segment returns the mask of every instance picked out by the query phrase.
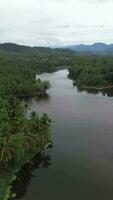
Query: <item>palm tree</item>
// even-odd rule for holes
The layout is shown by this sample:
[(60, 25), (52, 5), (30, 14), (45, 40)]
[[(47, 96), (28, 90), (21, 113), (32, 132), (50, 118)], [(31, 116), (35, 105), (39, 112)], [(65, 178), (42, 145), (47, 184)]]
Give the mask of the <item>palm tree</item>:
[(44, 113), (40, 120), (41, 126), (40, 124), (41, 128), (41, 133), (46, 134), (44, 133), (48, 134), (50, 126), (52, 122), (52, 121), (48, 116), (46, 113)]
[(8, 163), (8, 162), (14, 158), (15, 156), (15, 150), (11, 145), (6, 139), (1, 139), (0, 144), (0, 163), (5, 165), (6, 167)]
[(37, 149), (35, 148), (40, 147), (40, 140), (38, 135), (30, 133), (29, 132), (26, 136), (26, 144), (27, 148), (32, 149)]
[(37, 113), (33, 111), (31, 114), (31, 129), (33, 133), (39, 133), (40, 131), (40, 118), (39, 118)]
[(38, 116), (36, 112), (34, 111), (32, 112), (31, 113), (31, 120), (34, 121), (37, 117)]

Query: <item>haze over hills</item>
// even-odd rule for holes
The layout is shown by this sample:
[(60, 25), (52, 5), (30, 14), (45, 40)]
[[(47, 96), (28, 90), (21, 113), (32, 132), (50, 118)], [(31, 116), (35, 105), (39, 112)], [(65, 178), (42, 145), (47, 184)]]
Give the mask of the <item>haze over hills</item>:
[(58, 54), (62, 53), (69, 54), (71, 53), (72, 55), (73, 51), (69, 49), (55, 48), (53, 49), (49, 47), (33, 47), (22, 45), (17, 44), (13, 43), (3, 43), (1, 44), (0, 45), (0, 52), (8, 52), (23, 53), (38, 54), (46, 54), (44, 53), (48, 54), (46, 53), (50, 54), (54, 53)]
[(37, 46), (33, 47), (22, 45), (11, 43), (2, 43), (4, 44), (0, 44), (0, 52), (5, 52), (26, 53), (38, 54), (47, 53), (51, 54), (54, 53), (58, 53), (56, 54), (63, 53), (71, 54), (74, 53), (84, 54), (101, 55), (113, 55), (113, 44), (108, 44), (110, 45), (103, 43), (95, 43), (91, 45), (86, 45), (82, 44), (78, 45), (70, 45), (62, 48), (62, 47), (57, 48), (45, 47), (39, 47)]
[(86, 45), (82, 44), (78, 45), (73, 45), (67, 46), (65, 47), (71, 50), (75, 51), (79, 53), (86, 53), (98, 55), (113, 55), (113, 44), (108, 44), (110, 45), (103, 43), (95, 43), (91, 45)]

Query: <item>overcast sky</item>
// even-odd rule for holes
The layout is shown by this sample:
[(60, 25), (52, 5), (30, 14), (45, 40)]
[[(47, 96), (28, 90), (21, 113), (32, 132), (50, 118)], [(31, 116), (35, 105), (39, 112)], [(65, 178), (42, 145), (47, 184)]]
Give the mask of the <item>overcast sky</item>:
[(7, 42), (14, 42), (20, 44), (25, 44), (33, 46), (61, 46), (71, 44), (76, 44), (85, 43), (85, 44), (97, 42), (113, 43), (113, 0), (0, 0), (0, 43)]

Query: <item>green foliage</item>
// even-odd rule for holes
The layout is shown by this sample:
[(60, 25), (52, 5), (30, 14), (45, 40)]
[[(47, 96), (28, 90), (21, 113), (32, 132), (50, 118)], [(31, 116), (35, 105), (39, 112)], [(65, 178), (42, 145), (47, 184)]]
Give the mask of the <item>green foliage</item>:
[(25, 163), (37, 152), (45, 148), (46, 145), (51, 142), (50, 131), (51, 121), (47, 114), (45, 114), (40, 118), (37, 113), (32, 114), (31, 118), (26, 117), (27, 106), (19, 98), (21, 97), (38, 95), (36, 96), (44, 95), (47, 89), (49, 89), (50, 85), (48, 81), (36, 80), (36, 75), (38, 71), (38, 68), (36, 68), (36, 62), (32, 61), (32, 55), (26, 55), (11, 53), (5, 53), (1, 52), (0, 55), (0, 173), (4, 176), (0, 178), (0, 184), (3, 191), (2, 199), (4, 200), (11, 199), (15, 198), (15, 194), (12, 194), (11, 189), (11, 181), (10, 183), (11, 178), (14, 173), (14, 169), (18, 169), (20, 167)]
[[(0, 171), (5, 173), (4, 181), (0, 182), (0, 183), (4, 189), (4, 200), (7, 200), (10, 196), (12, 200), (16, 195), (11, 193), (11, 188), (9, 178), (7, 181), (7, 175), (12, 177), (12, 169), (16, 166), (20, 166), (24, 163), (28, 161), (32, 156), (36, 152), (46, 148), (51, 141), (50, 128), (51, 124), (51, 120), (45, 112), (41, 118), (36, 112), (32, 112), (30, 118), (26, 118), (26, 112), (27, 106), (17, 97), (31, 96), (35, 95), (39, 96), (45, 94), (47, 89), (49, 89), (50, 85), (49, 81), (43, 81), (39, 79), (36, 80), (36, 74), (44, 72), (52, 72), (58, 69), (69, 68), (69, 76), (79, 85), (94, 87), (113, 85), (113, 57), (85, 56), (83, 55), (79, 56), (69, 51), (56, 49), (54, 50), (48, 48), (46, 49), (41, 48), (37, 49), (33, 48), (32, 50), (29, 48), (26, 49), (24, 46), (20, 47), (16, 45), (13, 46), (9, 44), (4, 47), (0, 51)], [(10, 52), (6, 51), (4, 48), (8, 48)]]
[(36, 75), (37, 73), (48, 72), (52, 72), (58, 69), (64, 68), (64, 67), (69, 65), (71, 60), (72, 60), (73, 54), (65, 50), (54, 50), (48, 51), (46, 48), (44, 52), (42, 50), (40, 53), (34, 54), (27, 52), (20, 52), (20, 48), (18, 53), (10, 52), (1, 52), (0, 55), (0, 96), (9, 95), (11, 94), (17, 96), (17, 97), (39, 95), (43, 95), (49, 87), (50, 86), (48, 82), (46, 81), (36, 80)]
[(26, 117), (26, 108), (25, 104), (15, 97), (13, 96), (5, 96), (5, 98), (0, 97), (0, 170), (1, 174), (7, 174), (0, 180), (0, 184), (3, 190), (2, 200), (6, 200), (15, 198), (15, 194), (12, 194), (11, 189), (11, 183), (15, 178), (14, 174), (15, 170), (13, 169), (18, 169), (23, 164), (27, 162), (34, 154), (35, 151), (35, 153), (40, 151), (45, 148), (47, 144), (51, 143), (50, 129), (51, 121), (47, 114), (42, 114), (44, 115), (40, 118), (36, 112), (31, 113), (31, 117), (29, 118)]
[(46, 91), (45, 84), (44, 82), (40, 80), (40, 82), (36, 80), (36, 71), (29, 67), (27, 67), (23, 62), (23, 66), (18, 66), (18, 64), (16, 62), (20, 62), (14, 58), (15, 62), (15, 67), (13, 62), (11, 66), (10, 65), (10, 59), (7, 58), (7, 55), (6, 58), (8, 63), (5, 64), (2, 59), (0, 65), (0, 96), (9, 95), (14, 95), (18, 97), (26, 96), (41, 95), (45, 94)]
[(97, 56), (77, 56), (76, 60), (74, 61), (70, 69), (69, 70), (69, 77), (73, 79), (74, 80), (76, 85), (81, 86), (98, 87), (100, 87), (113, 86), (113, 57)]
[(1, 98), (0, 101), (2, 102), (0, 105), (2, 105), (1, 109), (0, 110), (0, 166), (5, 169), (8, 165), (11, 165), (11, 163), (18, 162), (23, 158), (25, 157), (28, 151), (32, 151), (34, 149), (43, 147), (46, 143), (50, 141), (49, 132), (51, 121), (47, 114), (45, 114), (41, 117), (39, 117), (37, 113), (33, 112), (30, 119), (26, 117), (25, 106), (22, 102), (16, 98), (12, 96), (5, 100)]

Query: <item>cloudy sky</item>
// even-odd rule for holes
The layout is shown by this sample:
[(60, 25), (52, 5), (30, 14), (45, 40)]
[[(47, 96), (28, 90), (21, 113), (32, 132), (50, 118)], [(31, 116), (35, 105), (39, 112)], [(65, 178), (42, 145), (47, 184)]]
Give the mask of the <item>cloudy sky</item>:
[(0, 0), (0, 43), (7, 42), (14, 42), (20, 44), (25, 44), (33, 46), (62, 46), (70, 44), (78, 44), (83, 43), (88, 44), (96, 42), (100, 42), (113, 43), (113, 0)]

